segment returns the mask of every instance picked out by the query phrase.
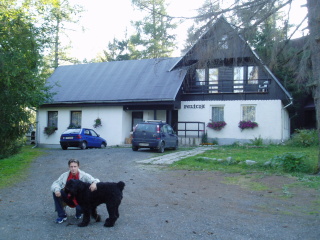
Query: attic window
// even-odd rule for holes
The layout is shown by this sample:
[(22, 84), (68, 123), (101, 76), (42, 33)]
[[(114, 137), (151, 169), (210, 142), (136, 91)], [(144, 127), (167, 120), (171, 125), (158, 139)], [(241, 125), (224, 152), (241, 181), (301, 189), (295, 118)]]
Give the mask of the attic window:
[(258, 71), (258, 67), (256, 66), (248, 66), (248, 84), (258, 84), (258, 77), (259, 79)]
[(205, 69), (196, 69), (196, 85), (205, 85)]
[(219, 43), (219, 47), (222, 49), (228, 49), (228, 44), (227, 39), (228, 39), (227, 35), (223, 35), (220, 42)]

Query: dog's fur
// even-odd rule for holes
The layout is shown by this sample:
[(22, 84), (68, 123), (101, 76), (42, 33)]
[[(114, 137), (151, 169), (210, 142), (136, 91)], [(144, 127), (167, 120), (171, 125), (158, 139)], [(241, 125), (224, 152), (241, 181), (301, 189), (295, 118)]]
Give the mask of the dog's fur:
[(92, 192), (89, 188), (90, 184), (77, 180), (72, 179), (67, 182), (65, 187), (65, 191), (71, 194), (72, 197), (75, 197), (83, 212), (83, 221), (77, 225), (80, 227), (84, 227), (88, 225), (90, 221), (90, 215), (98, 222), (102, 219), (98, 213), (97, 215), (97, 206), (105, 202), (109, 216), (105, 221), (104, 227), (110, 227), (114, 226), (115, 222), (119, 217), (119, 213), (118, 209), (121, 202), (123, 196), (122, 192), (124, 188), (125, 183), (121, 181), (117, 183), (111, 182), (101, 182), (97, 183), (97, 190)]

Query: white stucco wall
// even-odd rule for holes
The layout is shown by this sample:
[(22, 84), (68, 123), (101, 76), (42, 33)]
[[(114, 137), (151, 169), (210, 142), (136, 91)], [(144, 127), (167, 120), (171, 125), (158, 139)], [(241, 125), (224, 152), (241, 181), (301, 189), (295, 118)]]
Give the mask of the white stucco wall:
[[(123, 143), (125, 138), (125, 131), (127, 130), (126, 136), (130, 136), (129, 125), (128, 129), (124, 129), (123, 124), (128, 117), (123, 111), (122, 107), (81, 107), (77, 108), (43, 108), (39, 110), (38, 117), (38, 127), (39, 131), (37, 131), (38, 143), (41, 145), (55, 145), (59, 146), (60, 135), (66, 130), (70, 123), (71, 111), (82, 111), (82, 119), (81, 126), (84, 127), (93, 129), (104, 138), (107, 140), (108, 145), (115, 145)], [(48, 111), (58, 111), (58, 130), (52, 135), (48, 136), (43, 133), (44, 128), (47, 126), (48, 118)], [(95, 129), (93, 128), (94, 120), (99, 117), (102, 122), (102, 126)]]
[[(56, 108), (43, 108), (38, 111), (38, 128), (37, 135), (38, 143), (42, 146), (59, 147), (60, 136), (69, 126), (71, 119), (71, 111), (82, 111), (82, 119), (81, 126), (87, 128), (92, 128), (102, 137), (106, 139), (108, 146), (120, 145), (125, 143), (125, 139), (130, 137), (130, 133), (132, 130), (131, 126), (132, 122), (132, 111), (123, 111), (123, 106), (116, 106), (112, 107), (100, 107)], [(48, 120), (48, 111), (58, 111), (58, 129), (56, 132), (49, 136), (43, 133), (44, 128), (47, 126)], [(154, 116), (154, 110), (143, 111), (143, 120), (153, 120)], [(166, 111), (162, 110), (158, 110), (156, 114), (158, 120), (162, 120), (165, 121), (166, 117)], [(102, 122), (102, 126), (95, 129), (93, 128), (94, 120), (99, 117)]]
[[(224, 119), (227, 124), (222, 130), (218, 131), (205, 127), (209, 138), (217, 138), (220, 144), (231, 144), (236, 141), (248, 141), (252, 139), (260, 137), (267, 142), (269, 141), (278, 142), (289, 138), (289, 117), (280, 100), (267, 100), (263, 101), (189, 101), (181, 102), (181, 109), (178, 114), (179, 121), (196, 121), (208, 123), (212, 117), (212, 106), (224, 106)], [(256, 122), (260, 125), (253, 129), (244, 129), (242, 132), (238, 125), (238, 124), (241, 119), (241, 113), (242, 105), (256, 105)]]
[[(237, 141), (248, 141), (255, 138), (261, 137), (267, 144), (269, 141), (278, 142), (290, 138), (290, 125), (289, 116), (287, 111), (279, 100), (267, 100), (263, 101), (185, 101), (181, 103), (181, 108), (178, 112), (178, 121), (188, 121), (205, 122), (205, 126), (212, 117), (212, 106), (224, 106), (224, 118), (227, 124), (221, 131), (216, 131), (212, 129), (205, 127), (209, 139), (217, 138), (220, 144), (231, 144)], [(122, 106), (116, 106), (112, 107), (90, 107), (68, 108), (43, 108), (39, 110), (38, 117), (38, 127), (37, 134), (38, 144), (45, 146), (54, 146), (59, 147), (60, 135), (66, 130), (70, 123), (71, 111), (82, 111), (82, 127), (93, 128), (94, 120), (99, 117), (102, 121), (102, 126), (96, 129), (96, 132), (106, 139), (109, 146), (119, 145), (125, 143), (125, 139), (130, 137), (132, 118), (132, 111), (124, 111)], [(256, 105), (256, 122), (260, 125), (256, 128), (252, 129), (246, 129), (242, 131), (238, 128), (238, 124), (241, 119), (241, 113), (242, 105)], [(49, 137), (42, 132), (47, 125), (48, 119), (48, 111), (58, 111), (58, 130)], [(143, 111), (143, 120), (154, 120), (154, 110)], [(157, 120), (166, 120), (166, 110), (159, 110), (156, 112)], [(198, 128), (195, 124), (193, 129)], [(178, 135), (183, 135), (180, 131)], [(189, 131), (188, 135), (192, 135)]]

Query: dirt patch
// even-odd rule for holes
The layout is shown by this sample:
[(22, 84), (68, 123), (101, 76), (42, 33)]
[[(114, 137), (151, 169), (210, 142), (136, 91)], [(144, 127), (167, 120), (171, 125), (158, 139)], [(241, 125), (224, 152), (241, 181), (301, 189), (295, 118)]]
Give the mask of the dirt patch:
[[(105, 149), (77, 150), (46, 150), (48, 154), (39, 158), (33, 163), (26, 181), (19, 183), (13, 187), (0, 190), (0, 213), (2, 217), (0, 221), (0, 239), (74, 239), (75, 234), (79, 239), (153, 239), (215, 239), (219, 240), (230, 239), (273, 239), (295, 240), (306, 239), (319, 239), (320, 234), (319, 199), (319, 191), (301, 186), (295, 178), (254, 174), (242, 175), (217, 172), (171, 170), (158, 166), (137, 164), (138, 160), (156, 157), (155, 153), (148, 151), (142, 151), (134, 152), (130, 149), (122, 148), (109, 148)], [(60, 224), (53, 223), (57, 215), (53, 209), (53, 203), (50, 185), (62, 172), (67, 170), (67, 161), (70, 157), (80, 159), (80, 168), (103, 181), (124, 181), (126, 184), (123, 201), (120, 207), (120, 217), (113, 228), (103, 228), (103, 222), (97, 223), (91, 222), (87, 228), (80, 228), (76, 226), (79, 220), (74, 219), (74, 209), (68, 209), (68, 219), (66, 223)], [(104, 220), (107, 216), (107, 212), (104, 206), (99, 206), (98, 211)]]

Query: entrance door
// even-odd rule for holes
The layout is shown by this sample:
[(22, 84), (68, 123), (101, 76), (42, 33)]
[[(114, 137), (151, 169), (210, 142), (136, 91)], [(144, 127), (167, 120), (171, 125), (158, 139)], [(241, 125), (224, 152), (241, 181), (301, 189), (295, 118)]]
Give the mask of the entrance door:
[(141, 122), (143, 122), (143, 112), (132, 112), (132, 125), (131, 129), (133, 129), (134, 126), (137, 126), (135, 125)]
[[(174, 131), (177, 133), (178, 127), (178, 110), (168, 110), (167, 113), (167, 118), (166, 120), (168, 124), (170, 124)], [(168, 117), (170, 114), (170, 120)]]

